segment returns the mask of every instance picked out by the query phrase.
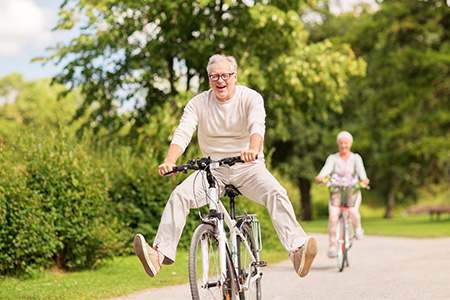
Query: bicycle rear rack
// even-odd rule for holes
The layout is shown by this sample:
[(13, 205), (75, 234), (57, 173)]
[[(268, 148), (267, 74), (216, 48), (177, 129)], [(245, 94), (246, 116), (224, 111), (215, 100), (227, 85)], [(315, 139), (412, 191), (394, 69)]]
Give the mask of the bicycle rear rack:
[(253, 236), (256, 244), (257, 250), (259, 253), (262, 249), (262, 243), (261, 228), (260, 223), (255, 214), (248, 214), (244, 211), (240, 210), (241, 211), (236, 211), (242, 213), (242, 215), (237, 215), (236, 218), (238, 221), (236, 225), (236, 226), (240, 226), (245, 222), (249, 222), (251, 226)]

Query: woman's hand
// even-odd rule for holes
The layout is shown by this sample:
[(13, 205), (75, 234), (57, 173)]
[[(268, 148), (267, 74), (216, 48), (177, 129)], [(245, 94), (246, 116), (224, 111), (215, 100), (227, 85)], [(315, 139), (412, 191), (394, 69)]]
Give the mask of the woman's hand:
[(315, 181), (318, 183), (321, 183), (323, 179), (323, 177), (319, 175), (315, 177)]

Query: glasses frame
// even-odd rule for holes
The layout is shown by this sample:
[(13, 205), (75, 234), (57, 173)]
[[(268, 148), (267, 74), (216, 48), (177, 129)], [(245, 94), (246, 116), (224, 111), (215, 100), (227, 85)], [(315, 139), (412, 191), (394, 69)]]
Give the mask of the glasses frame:
[[(232, 72), (230, 73), (214, 74), (212, 74), (208, 75), (209, 79), (213, 82), (219, 81), (220, 77), (221, 78), (225, 81), (228, 81), (231, 77), (231, 76), (235, 74), (237, 72)], [(228, 76), (230, 76), (226, 79), (222, 76), (226, 75)], [(215, 80), (214, 81), (213, 76), (217, 76), (217, 79)]]

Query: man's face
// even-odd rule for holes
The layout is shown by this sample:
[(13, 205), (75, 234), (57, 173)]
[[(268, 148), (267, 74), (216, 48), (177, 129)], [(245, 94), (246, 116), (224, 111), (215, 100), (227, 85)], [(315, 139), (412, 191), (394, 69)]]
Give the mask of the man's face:
[(235, 84), (237, 81), (237, 75), (234, 71), (233, 73), (231, 65), (227, 60), (222, 60), (217, 62), (212, 65), (211, 71), (209, 75), (218, 75), (234, 73), (228, 80), (224, 80), (220, 75), (218, 80), (214, 81), (209, 77), (209, 83), (215, 94), (217, 99), (220, 101), (226, 101), (230, 99), (234, 96), (235, 90)]

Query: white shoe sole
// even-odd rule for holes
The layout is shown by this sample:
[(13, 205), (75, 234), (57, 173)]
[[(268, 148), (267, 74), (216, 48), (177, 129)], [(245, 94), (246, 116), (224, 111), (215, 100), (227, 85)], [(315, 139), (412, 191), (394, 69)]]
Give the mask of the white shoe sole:
[(308, 237), (306, 242), (304, 246), (305, 247), (304, 252), (302, 256), (302, 261), (301, 261), (298, 275), (301, 277), (305, 277), (309, 272), (312, 264), (316, 256), (318, 251), (318, 247), (316, 239), (313, 237)]
[(136, 254), (140, 260), (146, 272), (150, 277), (154, 277), (157, 273), (153, 265), (152, 264), (145, 247), (146, 243), (144, 236), (141, 234), (137, 234), (134, 239), (134, 243), (133, 247)]

